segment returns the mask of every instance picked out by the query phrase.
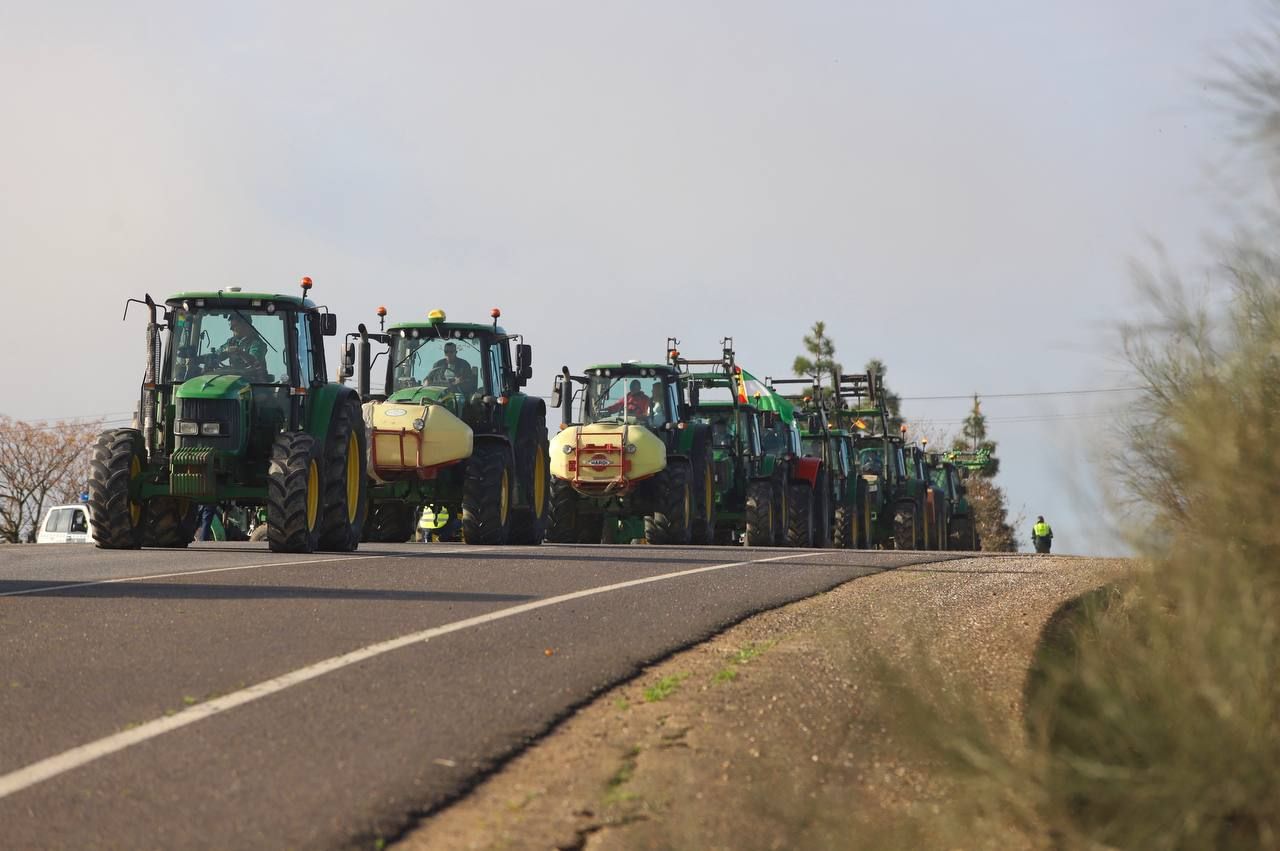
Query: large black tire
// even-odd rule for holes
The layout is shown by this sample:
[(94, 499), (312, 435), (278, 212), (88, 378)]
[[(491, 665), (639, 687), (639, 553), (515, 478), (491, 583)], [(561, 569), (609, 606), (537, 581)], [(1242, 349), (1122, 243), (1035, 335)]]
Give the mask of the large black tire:
[(272, 552), (293, 553), (312, 553), (318, 548), (323, 494), (322, 462), (319, 445), (312, 435), (304, 432), (284, 432), (277, 435), (273, 444), (268, 474), (267, 518), (269, 547)]
[(691, 526), (690, 542), (699, 545), (714, 543), (716, 519), (715, 487), (713, 461), (709, 447), (704, 446), (693, 454), (691, 476), (692, 496), (694, 507), (694, 513)]
[(142, 543), (144, 528), (144, 505), (130, 499), (131, 480), (141, 472), (146, 463), (144, 442), (141, 433), (134, 429), (121, 428), (103, 432), (99, 437), (94, 447), (88, 484), (91, 534), (98, 547), (106, 549), (138, 549)]
[(531, 409), (522, 424), (520, 437), (516, 449), (516, 470), (520, 493), (520, 504), (511, 509), (509, 542), (513, 544), (537, 545), (542, 543), (546, 533), (550, 511), (549, 486), (550, 476), (548, 442), (544, 414), (540, 407)]
[(789, 486), (785, 480), (775, 480), (772, 484), (774, 491), (774, 525), (771, 546), (782, 547), (787, 546), (787, 533), (790, 514)]
[(746, 546), (756, 547), (771, 546), (774, 540), (774, 528), (778, 524), (775, 516), (778, 509), (774, 502), (774, 487), (771, 481), (760, 480), (748, 483), (746, 496), (745, 517), (746, 530), (744, 540)]
[(830, 483), (827, 478), (827, 471), (823, 470), (819, 474), (816, 480), (817, 484), (813, 490), (813, 504), (811, 509), (813, 517), (813, 533), (812, 546), (816, 548), (826, 548), (832, 546), (832, 519)]
[(836, 507), (834, 514), (832, 546), (837, 549), (845, 549), (854, 548), (858, 540), (858, 531), (856, 525), (856, 506), (842, 503)]
[(511, 521), (511, 508), (514, 473), (512, 468), (511, 451), (506, 444), (491, 440), (477, 442), (467, 463), (462, 502), (462, 536), (465, 543), (475, 545), (506, 545), (509, 540)]
[(795, 548), (811, 548), (814, 544), (814, 496), (812, 488), (805, 482), (790, 485), (787, 503), (786, 545)]
[(546, 534), (546, 541), (556, 543), (572, 543), (580, 541), (580, 517), (578, 509), (580, 497), (567, 480), (552, 477), (550, 489), (550, 508)]
[(655, 511), (644, 519), (645, 537), (647, 543), (657, 545), (683, 545), (689, 542), (693, 509), (692, 488), (689, 478), (689, 464), (684, 459), (669, 458), (666, 468), (652, 478), (652, 483)]
[(196, 527), (195, 505), (188, 499), (173, 497), (158, 497), (150, 500), (145, 507), (142, 544), (147, 547), (170, 548), (185, 548), (194, 538)]
[(363, 540), (378, 543), (405, 543), (413, 537), (419, 512), (417, 506), (397, 500), (372, 503), (363, 527)]
[(894, 507), (894, 548), (898, 550), (915, 550), (923, 548), (924, 536), (922, 512), (912, 503), (902, 503)]
[(319, 545), (320, 550), (345, 552), (357, 550), (368, 513), (365, 426), (360, 404), (350, 397), (339, 402), (333, 413), (327, 434), (321, 471), (323, 476)]

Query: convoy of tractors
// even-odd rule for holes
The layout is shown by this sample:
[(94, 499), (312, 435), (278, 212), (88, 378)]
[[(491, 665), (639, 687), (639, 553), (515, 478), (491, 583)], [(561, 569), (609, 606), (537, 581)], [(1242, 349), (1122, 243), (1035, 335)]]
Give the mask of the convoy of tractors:
[[(558, 543), (741, 544), (753, 546), (978, 550), (981, 544), (963, 479), (989, 460), (980, 453), (932, 453), (893, 430), (874, 373), (832, 376), (830, 388), (810, 379), (758, 380), (738, 364), (731, 337), (712, 358), (687, 358), (670, 337), (662, 361), (604, 363), (558, 374), (549, 400), (525, 392), (532, 374), (532, 347), (500, 326), (496, 308), (489, 323), (456, 322), (434, 309), (422, 320), (387, 324), (381, 307), (377, 332), (362, 325), (346, 336), (338, 382), (329, 382), (322, 338), (338, 335), (336, 316), (309, 300), (310, 278), (304, 278), (300, 296), (229, 290), (179, 293), (159, 305), (148, 296), (140, 302), (148, 311), (145, 376), (133, 427), (103, 432), (94, 448), (88, 492), (93, 539), (103, 548), (184, 547), (194, 538), (199, 507), (230, 504), (264, 509), (265, 541), (277, 552), (352, 551), (362, 542), (403, 542), (415, 538), (423, 512), (438, 519), (435, 538), (487, 545)], [(559, 430), (548, 441), (547, 406), (560, 409)]]

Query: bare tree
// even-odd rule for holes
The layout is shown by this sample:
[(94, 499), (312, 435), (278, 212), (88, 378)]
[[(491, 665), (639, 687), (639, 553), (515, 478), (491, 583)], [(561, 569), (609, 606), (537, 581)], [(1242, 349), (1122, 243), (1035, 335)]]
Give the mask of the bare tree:
[(101, 421), (40, 424), (28, 423), (0, 415), (0, 541), (11, 543), (33, 542), (41, 516), (49, 505), (76, 500), (85, 487), (93, 444), (102, 425)]

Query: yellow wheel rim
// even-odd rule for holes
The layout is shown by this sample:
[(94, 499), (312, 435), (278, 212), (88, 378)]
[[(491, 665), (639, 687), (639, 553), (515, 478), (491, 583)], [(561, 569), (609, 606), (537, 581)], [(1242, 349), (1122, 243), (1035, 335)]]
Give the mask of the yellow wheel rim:
[(684, 491), (684, 528), (690, 528), (692, 521), (692, 496), (690, 487), (686, 484)]
[(544, 446), (539, 445), (535, 457), (535, 467), (533, 477), (533, 491), (532, 496), (534, 513), (538, 518), (543, 515), (545, 505), (546, 485), (546, 463)]
[(508, 472), (504, 470), (501, 481), (500, 502), (499, 506), (500, 510), (499, 517), (500, 524), (505, 524), (507, 521), (510, 503), (510, 495), (509, 476)]
[[(131, 526), (135, 527), (139, 525), (141, 518), (143, 505), (131, 499), (129, 501), (129, 509)], [(130, 487), (133, 481), (140, 474), (141, 468), (141, 462), (136, 455), (131, 458), (130, 467)]]
[(353, 524), (358, 513), (360, 489), (360, 472), (359, 443), (354, 432), (349, 435), (346, 462), (346, 494), (348, 522)]
[(307, 531), (314, 530), (317, 521), (319, 504), (319, 475), (317, 462), (313, 460), (309, 463), (308, 471), (307, 494)]

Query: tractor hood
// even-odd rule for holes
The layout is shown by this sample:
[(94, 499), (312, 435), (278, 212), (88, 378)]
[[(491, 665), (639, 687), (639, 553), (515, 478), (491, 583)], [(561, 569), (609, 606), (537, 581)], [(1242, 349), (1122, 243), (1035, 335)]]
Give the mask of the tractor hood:
[(457, 414), (458, 402), (458, 394), (450, 393), (447, 388), (437, 387), (412, 387), (399, 390), (388, 397), (385, 401), (413, 405), (441, 405)]
[(183, 383), (175, 390), (175, 399), (235, 399), (252, 391), (250, 382), (242, 376), (234, 374), (218, 374), (197, 377)]
[(633, 424), (603, 423), (566, 427), (553, 438), (550, 445), (550, 466), (553, 477), (571, 482), (576, 490), (593, 495), (625, 493), (633, 484), (656, 474), (666, 467), (666, 447), (662, 440), (645, 427)]

